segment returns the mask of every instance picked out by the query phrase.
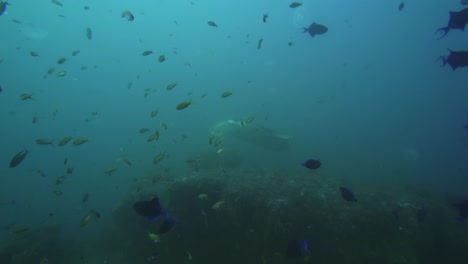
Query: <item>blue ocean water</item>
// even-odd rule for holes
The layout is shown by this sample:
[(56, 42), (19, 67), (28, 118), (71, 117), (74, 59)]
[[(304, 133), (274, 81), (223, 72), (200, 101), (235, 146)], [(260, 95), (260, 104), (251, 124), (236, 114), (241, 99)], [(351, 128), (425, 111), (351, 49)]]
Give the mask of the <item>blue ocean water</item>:
[[(397, 10), (401, 1), (368, 1), (309, 0), (292, 9), (290, 1), (61, 1), (62, 7), (50, 1), (12, 1), (0, 19), (0, 110), (1, 130), (0, 185), (0, 263), (65, 263), (186, 263), (219, 262), (232, 263), (365, 263), (466, 263), (467, 228), (456, 220), (455, 200), (468, 199), (468, 114), (467, 68), (442, 67), (441, 56), (448, 56), (449, 50), (468, 50), (468, 32), (453, 29), (440, 41), (434, 31), (447, 25), (450, 12), (467, 8), (458, 1), (405, 1), (403, 10)], [(180, 221), (156, 246), (146, 235), (157, 227), (134, 213), (131, 204), (156, 196)], [(290, 240), (308, 239), (312, 254), (295, 258), (283, 256)], [(347, 204), (339, 195), (340, 185), (353, 189), (358, 198), (357, 204)], [(314, 22), (327, 26), (327, 33), (313, 37), (302, 31)], [(323, 165), (313, 172), (299, 165), (309, 158), (319, 159)], [(17, 167), (8, 167), (14, 155), (25, 149), (30, 152)], [(99, 212), (83, 228), (79, 222), (93, 210)], [(428, 213), (423, 223), (417, 222), (417, 210), (424, 207)], [(128, 22), (120, 13), (128, 9), (136, 18)], [(82, 145), (72, 145), (78, 137), (90, 140)], [(51, 145), (36, 144), (37, 139), (51, 139)], [(397, 208), (400, 221), (395, 223), (391, 211)], [(182, 111), (175, 108), (182, 102), (192, 103)], [(67, 145), (57, 145), (64, 137), (73, 137)], [(158, 131), (159, 139), (149, 142), (148, 137)], [(20, 94), (31, 94), (32, 99), (20, 100)], [(211, 207), (218, 201), (225, 202), (218, 210)], [(86, 28), (92, 29), (92, 39), (86, 37)], [(166, 90), (168, 84), (176, 82), (175, 89)], [(143, 51), (153, 51), (149, 56), (142, 56)], [(61, 58), (67, 58), (63, 65), (56, 62)], [(232, 96), (220, 96), (228, 90)]]

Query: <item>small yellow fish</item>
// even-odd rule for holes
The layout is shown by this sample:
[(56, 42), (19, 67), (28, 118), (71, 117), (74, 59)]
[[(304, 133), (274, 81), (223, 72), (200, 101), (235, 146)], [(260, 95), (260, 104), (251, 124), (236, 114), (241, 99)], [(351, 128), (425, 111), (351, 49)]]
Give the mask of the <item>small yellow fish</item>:
[(214, 145), (217, 147), (217, 146), (221, 144), (224, 139), (224, 136), (223, 136), (221, 137), (220, 137), (216, 140)]
[(208, 199), (208, 195), (204, 193), (202, 193), (198, 195), (198, 198), (201, 200), (207, 200)]
[(55, 67), (50, 67), (47, 72), (48, 74), (52, 74), (55, 70)]
[(160, 241), (160, 237), (156, 234), (148, 232), (148, 236), (152, 242), (153, 241), (155, 243), (161, 242)]
[(54, 141), (54, 140), (45, 139), (43, 138), (39, 138), (41, 139), (36, 139), (36, 144), (43, 145), (52, 145)]
[(126, 10), (124, 11), (122, 11), (121, 16), (122, 18), (126, 18), (128, 21), (132, 21), (134, 20), (134, 16), (133, 15), (130, 11)]
[(177, 83), (175, 82), (168, 84), (166, 88), (166, 90), (170, 90), (174, 89), (177, 85)]
[(12, 229), (12, 231), (14, 234), (18, 234), (26, 232), (30, 230), (30, 228), (25, 226), (18, 226), (20, 227), (16, 227)]
[(114, 167), (108, 167), (110, 168), (106, 168), (104, 171), (105, 174), (110, 174), (116, 171), (118, 169)]
[(95, 213), (91, 212), (89, 213), (81, 220), (80, 224), (80, 228), (81, 228), (87, 225), (87, 223), (91, 220), (94, 215), (94, 214)]
[(60, 64), (64, 64), (62, 63), (66, 62), (67, 59), (64, 57), (60, 57), (62, 58), (58, 59), (57, 63)]
[(89, 141), (87, 138), (80, 138), (76, 139), (73, 143), (74, 146), (77, 146), (85, 143)]
[(159, 131), (154, 132), (156, 133), (150, 135), (147, 140), (149, 142), (153, 141), (157, 141), (158, 140), (160, 136)]
[(182, 110), (186, 108), (191, 105), (192, 102), (190, 101), (187, 101), (179, 103), (176, 107), (177, 110)]
[(21, 94), (19, 97), (19, 99), (25, 101), (23, 100), (33, 99), (31, 94)]
[(124, 158), (123, 161), (125, 163), (130, 166), (132, 165), (130, 161), (128, 159)]
[(229, 91), (226, 91), (221, 94), (221, 98), (226, 98), (232, 95), (233, 93)]
[(166, 157), (166, 152), (162, 153), (156, 156), (153, 160), (153, 164), (157, 165), (155, 164), (157, 164)]
[(218, 149), (216, 152), (216, 155), (219, 155), (223, 150), (223, 148), (220, 148), (222, 149)]
[(223, 207), (224, 201), (220, 200), (222, 201), (219, 201), (214, 204), (213, 203), (212, 209), (219, 209), (222, 205)]
[(66, 137), (59, 141), (58, 146), (63, 146), (67, 144), (72, 138), (73, 137), (67, 136), (69, 137)]
[(58, 78), (59, 77), (62, 77), (67, 75), (67, 72), (64, 70), (63, 70), (57, 73)]
[(156, 110), (152, 111), (150, 115), (151, 115), (152, 119), (153, 118), (159, 113), (159, 110)]
[(165, 55), (160, 55), (158, 59), (158, 60), (160, 63), (164, 62), (166, 58)]

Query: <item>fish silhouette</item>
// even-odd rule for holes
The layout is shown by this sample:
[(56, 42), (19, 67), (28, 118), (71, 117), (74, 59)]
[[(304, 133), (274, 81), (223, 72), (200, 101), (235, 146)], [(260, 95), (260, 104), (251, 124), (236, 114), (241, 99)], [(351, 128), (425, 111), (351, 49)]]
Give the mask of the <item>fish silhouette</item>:
[(442, 32), (442, 36), (437, 39), (440, 39), (446, 36), (450, 30), (458, 29), (464, 31), (465, 26), (468, 22), (468, 8), (466, 8), (462, 10), (457, 12), (455, 11), (450, 11), (449, 14), (450, 16), (448, 24), (446, 27), (439, 28), (435, 33)]

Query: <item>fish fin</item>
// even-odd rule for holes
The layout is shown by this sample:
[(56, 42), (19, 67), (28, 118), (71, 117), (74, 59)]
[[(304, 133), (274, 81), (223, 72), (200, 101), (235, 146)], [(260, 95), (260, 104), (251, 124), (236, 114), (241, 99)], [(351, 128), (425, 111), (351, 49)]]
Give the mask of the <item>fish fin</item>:
[(446, 26), (448, 27), (443, 27), (438, 29), (433, 33), (435, 34), (441, 32), (443, 33), (441, 37), (440, 35), (439, 39), (438, 37), (437, 40), (441, 39), (447, 35), (450, 29), (450, 27)]
[(303, 32), (301, 33), (306, 33), (308, 30), (308, 28), (306, 27), (301, 28), (303, 29)]

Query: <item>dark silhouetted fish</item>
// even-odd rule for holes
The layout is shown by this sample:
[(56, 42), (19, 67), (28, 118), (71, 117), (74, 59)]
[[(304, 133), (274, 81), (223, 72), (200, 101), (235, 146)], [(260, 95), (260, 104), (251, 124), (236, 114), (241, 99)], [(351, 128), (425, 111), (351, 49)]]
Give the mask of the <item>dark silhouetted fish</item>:
[(0, 16), (4, 14), (6, 10), (7, 5), (8, 5), (10, 4), (6, 1), (2, 2), (4, 1), (0, 1)]
[(88, 40), (92, 40), (93, 35), (92, 30), (90, 27), (87, 27), (86, 30), (86, 36)]
[(344, 200), (352, 202), (354, 201), (357, 202), (356, 196), (355, 195), (353, 191), (349, 189), (344, 187), (340, 187), (339, 190), (340, 188), (341, 195)]
[(310, 252), (308, 246), (308, 240), (306, 240), (300, 241), (296, 239), (295, 239), (291, 241), (286, 251), (286, 255), (289, 257), (299, 257), (304, 256), (310, 254)]
[(320, 24), (318, 24), (314, 22), (308, 28), (306, 27), (303, 28), (303, 33), (307, 32), (313, 37), (316, 35), (320, 35), (325, 34), (328, 30), (329, 29), (325, 26)]
[(321, 166), (321, 162), (318, 160), (313, 159), (309, 159), (307, 160), (301, 164), (303, 166), (311, 170), (317, 169)]
[(162, 208), (157, 197), (156, 197), (149, 201), (142, 201), (134, 203), (133, 207), (136, 212), (140, 215), (147, 217), (151, 220), (153, 220), (161, 216), (165, 216), (168, 213), (164, 210)]
[(468, 125), (465, 125), (464, 128), (467, 129), (468, 129)]
[(1, 86), (0, 84), (0, 94), (3, 90)]
[(28, 150), (24, 149), (26, 150), (21, 151), (14, 156), (10, 162), (9, 167), (12, 168), (13, 168), (19, 165), (24, 159), (27, 155), (28, 154)]
[(163, 222), (160, 225), (158, 229), (158, 234), (164, 234), (170, 231), (175, 224), (176, 222), (176, 220), (171, 218), (165, 218)]
[(462, 222), (466, 219), (468, 219), (468, 199), (467, 199), (460, 203), (454, 204), (458, 211), (458, 214), (457, 219), (461, 222)]
[(465, 26), (468, 22), (468, 8), (466, 8), (462, 10), (457, 12), (455, 11), (450, 11), (449, 14), (450, 16), (448, 24), (446, 27), (439, 28), (435, 33), (442, 32), (442, 36), (437, 39), (440, 39), (446, 36), (450, 30), (453, 30), (458, 29), (464, 31)]
[(158, 234), (163, 234), (169, 232), (173, 227), (176, 223), (176, 220), (167, 216), (168, 212), (162, 208), (157, 197), (149, 201), (142, 201), (134, 203), (133, 207), (136, 212), (140, 215), (147, 217), (151, 221), (161, 217), (163, 220), (158, 229)]
[(468, 51), (453, 51), (449, 49), (450, 54), (447, 57), (441, 56), (441, 58), (443, 62), (442, 66), (444, 66), (448, 63), (452, 69), (452, 71), (460, 67), (464, 67), (468, 66)]

